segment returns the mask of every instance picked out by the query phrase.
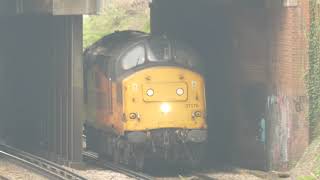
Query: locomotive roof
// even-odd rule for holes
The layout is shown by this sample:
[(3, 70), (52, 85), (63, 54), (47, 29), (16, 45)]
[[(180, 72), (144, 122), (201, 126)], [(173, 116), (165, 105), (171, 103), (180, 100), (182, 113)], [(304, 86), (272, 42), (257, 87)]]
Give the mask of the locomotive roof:
[[(113, 76), (117, 77), (123, 74), (131, 73), (145, 67), (158, 66), (177, 66), (200, 72), (203, 72), (199, 55), (187, 44), (177, 41), (173, 41), (162, 36), (154, 36), (138, 31), (121, 31), (110, 34), (104, 37), (85, 50), (84, 55), (84, 63), (85, 69), (89, 69), (92, 65), (97, 63), (103, 68), (105, 72), (109, 72)], [(104, 65), (106, 61), (110, 65), (104, 66)]]
[(85, 59), (85, 63), (94, 63), (91, 61), (95, 61), (97, 55), (98, 56), (104, 56), (108, 58), (108, 60), (116, 60), (125, 47), (127, 47), (134, 43), (147, 37), (149, 35), (145, 33), (140, 31), (116, 31), (116, 32), (106, 36), (99, 40), (84, 51), (85, 56), (84, 61)]

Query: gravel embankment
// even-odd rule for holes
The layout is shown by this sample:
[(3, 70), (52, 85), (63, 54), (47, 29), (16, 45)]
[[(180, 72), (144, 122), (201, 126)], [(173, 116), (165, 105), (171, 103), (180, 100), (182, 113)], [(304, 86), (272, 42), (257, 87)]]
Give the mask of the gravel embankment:
[(0, 175), (4, 178), (12, 180), (46, 180), (48, 179), (40, 175), (34, 173), (34, 172), (17, 165), (5, 159), (0, 159)]
[(78, 174), (88, 179), (89, 180), (134, 180), (134, 179), (122, 174), (112, 171), (104, 169), (94, 166), (90, 165), (86, 165), (86, 167), (82, 170), (71, 169), (67, 167), (65, 167), (73, 172)]

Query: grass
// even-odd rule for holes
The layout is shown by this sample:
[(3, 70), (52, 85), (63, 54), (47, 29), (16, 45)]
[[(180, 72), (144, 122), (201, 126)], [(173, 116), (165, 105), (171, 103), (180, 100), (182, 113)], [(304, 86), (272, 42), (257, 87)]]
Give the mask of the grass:
[(319, 154), (316, 158), (316, 162), (315, 167), (313, 171), (310, 175), (306, 176), (304, 176), (298, 177), (298, 180), (316, 180), (320, 179), (320, 156)]
[(298, 180), (317, 180), (316, 177), (309, 176), (305, 176), (303, 177), (299, 177)]
[(108, 0), (108, 3), (106, 3), (106, 7), (103, 9), (99, 15), (89, 16), (84, 16), (83, 40), (84, 48), (89, 46), (104, 36), (108, 34), (112, 33), (117, 30), (137, 30), (146, 32), (150, 32), (150, 16), (148, 4), (148, 1), (144, 0), (128, 0), (124, 1), (114, 0)]

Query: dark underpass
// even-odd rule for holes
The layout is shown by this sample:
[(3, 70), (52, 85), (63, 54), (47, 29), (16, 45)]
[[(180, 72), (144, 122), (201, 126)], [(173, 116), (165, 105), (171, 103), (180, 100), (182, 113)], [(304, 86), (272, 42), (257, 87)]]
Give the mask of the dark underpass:
[[(154, 0), (151, 6), (151, 26), (153, 34), (164, 34), (190, 43), (198, 50), (204, 59), (206, 82), (207, 110), (209, 129), (209, 142), (206, 159), (208, 166), (219, 167), (226, 165), (265, 170), (275, 168), (284, 168), (290, 166), (288, 161), (292, 161), (303, 152), (303, 147), (307, 144), (292, 143), (288, 133), (285, 128), (292, 128), (291, 117), (299, 118), (302, 123), (306, 111), (291, 112), (288, 108), (283, 108), (282, 103), (287, 103), (288, 107), (292, 106), (292, 98), (305, 95), (305, 88), (301, 79), (297, 80), (303, 73), (294, 69), (301, 64), (300, 58), (305, 56), (304, 52), (290, 54), (293, 49), (287, 49), (286, 43), (290, 43), (291, 39), (296, 39), (296, 46), (302, 47), (306, 41), (300, 36), (296, 37), (292, 36), (291, 31), (297, 33), (301, 32), (301, 26), (297, 25), (286, 24), (291, 18), (296, 17), (304, 11), (302, 3), (300, 8), (295, 9), (287, 4), (276, 1), (252, 1), (248, 0), (236, 1), (208, 1)], [(303, 139), (308, 137), (308, 130), (301, 126), (291, 136), (298, 136)], [(271, 102), (272, 98), (285, 98), (276, 105)], [(295, 93), (288, 89), (296, 89)], [(298, 146), (298, 150), (291, 151)], [(301, 20), (297, 24), (305, 22)], [(284, 146), (279, 144), (289, 144)]]
[[(265, 0), (236, 0), (220, 1), (204, 0), (200, 1), (184, 0), (154, 0), (151, 4), (151, 28), (153, 34), (164, 34), (188, 42), (199, 51), (203, 58), (205, 67), (207, 106), (207, 114), (209, 129), (209, 141), (206, 158), (206, 167), (238, 166), (247, 168), (267, 170), (274, 169), (288, 169), (298, 160), (308, 143), (309, 137), (308, 124), (306, 120), (307, 104), (303, 75), (307, 60), (307, 44), (303, 29), (308, 24), (306, 15), (308, 11), (306, 7), (307, 1), (301, 1), (299, 5), (291, 1)], [(17, 146), (30, 151), (41, 149), (49, 159), (68, 164), (81, 163), (81, 126), (83, 121), (82, 92), (82, 23), (81, 14), (92, 12), (87, 9), (67, 13), (67, 8), (63, 11), (50, 11), (53, 15), (37, 13), (36, 14), (4, 15), (0, 16), (0, 22), (5, 25), (0, 27), (0, 83), (5, 85), (0, 91), (0, 96), (5, 100), (0, 102), (1, 110), (1, 135)], [(32, 3), (25, 7), (33, 7)]]

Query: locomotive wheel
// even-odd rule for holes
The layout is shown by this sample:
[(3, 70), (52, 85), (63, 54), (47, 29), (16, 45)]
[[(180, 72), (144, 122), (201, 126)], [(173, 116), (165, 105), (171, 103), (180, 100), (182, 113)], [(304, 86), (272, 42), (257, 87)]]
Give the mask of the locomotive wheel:
[(122, 160), (122, 157), (121, 156), (123, 155), (122, 150), (120, 147), (120, 143), (121, 143), (118, 139), (114, 140), (117, 142), (114, 144), (113, 145), (113, 150), (112, 154), (113, 162), (117, 164), (120, 164)]
[(118, 148), (114, 148), (112, 155), (113, 157), (113, 162), (117, 164), (120, 164), (121, 162), (121, 154), (119, 149)]
[(193, 169), (197, 169), (200, 168), (204, 155), (205, 148), (204, 144), (197, 144), (191, 143), (193, 144), (185, 144), (188, 158), (188, 163), (187, 163), (189, 167)]
[(98, 142), (99, 142), (97, 133), (93, 128), (89, 126), (85, 126), (86, 143), (86, 149), (93, 150), (93, 151), (97, 151), (98, 147)]
[(131, 164), (131, 166), (138, 171), (142, 171), (144, 168), (145, 155), (144, 148), (143, 146), (134, 146), (133, 149), (133, 154)]
[(123, 163), (127, 165), (130, 165), (131, 155), (132, 157), (131, 152), (131, 146), (130, 145), (126, 145), (124, 150), (123, 153)]
[(145, 158), (144, 157), (144, 153), (143, 152), (139, 152), (135, 159), (136, 163), (135, 162), (136, 170), (141, 171), (144, 169), (144, 162)]

